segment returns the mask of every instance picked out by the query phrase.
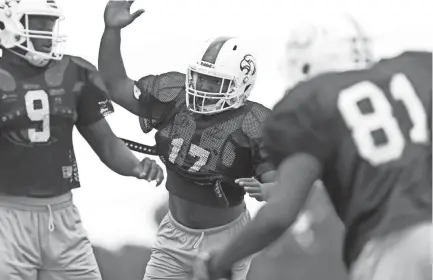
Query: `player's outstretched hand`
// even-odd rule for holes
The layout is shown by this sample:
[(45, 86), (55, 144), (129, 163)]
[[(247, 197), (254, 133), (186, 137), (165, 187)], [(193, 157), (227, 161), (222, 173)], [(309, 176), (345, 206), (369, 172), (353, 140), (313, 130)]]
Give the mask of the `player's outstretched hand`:
[(155, 160), (152, 160), (146, 157), (141, 162), (133, 171), (135, 175), (136, 178), (140, 179), (144, 179), (150, 182), (155, 180), (158, 187), (162, 182), (164, 180), (164, 176), (163, 169), (157, 164)]
[(268, 190), (271, 186), (271, 184), (264, 184), (260, 183), (257, 179), (253, 178), (240, 178), (234, 181), (238, 184), (249, 194), (249, 196), (254, 198), (258, 201), (267, 201), (269, 192)]
[(144, 13), (144, 9), (140, 9), (131, 14), (130, 9), (134, 1), (116, 0), (110, 0), (107, 4), (104, 12), (104, 16), (105, 26), (108, 28), (115, 28), (120, 29), (125, 27), (132, 23), (134, 20)]

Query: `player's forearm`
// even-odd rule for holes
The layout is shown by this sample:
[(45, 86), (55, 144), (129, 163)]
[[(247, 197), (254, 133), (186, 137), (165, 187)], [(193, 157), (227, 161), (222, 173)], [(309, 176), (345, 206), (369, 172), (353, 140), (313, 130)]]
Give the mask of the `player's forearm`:
[(262, 250), (278, 239), (287, 229), (291, 223), (289, 220), (279, 218), (286, 216), (287, 206), (284, 205), (284, 201), (279, 202), (273, 202), (265, 204), (258, 212), (255, 218), (243, 229), (241, 234), (227, 244), (222, 250), (217, 253), (211, 261), (211, 270), (220, 271), (225, 271), (231, 268), (233, 264), (245, 258)]
[(272, 183), (275, 182), (277, 176), (277, 172), (276, 170), (272, 170), (264, 173), (260, 176), (260, 182), (264, 184)]
[(311, 189), (312, 184), (320, 177), (321, 171), (321, 167), (320, 162), (313, 157), (307, 154), (298, 154), (298, 155), (287, 158), (281, 163), (278, 169), (278, 178), (272, 188), (273, 192), (269, 202), (261, 208), (252, 222), (243, 229), (241, 234), (227, 246), (223, 248), (222, 252), (215, 257), (214, 264), (217, 270), (227, 270), (236, 262), (263, 249), (278, 238), (292, 225), (305, 202)]
[(133, 171), (140, 163), (139, 159), (133, 154), (123, 141), (116, 137), (111, 138), (113, 139), (106, 139), (104, 144), (98, 155), (102, 162), (109, 168), (115, 172), (121, 175), (126, 176), (131, 176), (135, 177), (136, 175)]
[(128, 78), (124, 65), (121, 53), (121, 30), (112, 28), (105, 28), (104, 32), (101, 39), (99, 52), (98, 65), (99, 70), (107, 84), (114, 83), (117, 81), (122, 80)]

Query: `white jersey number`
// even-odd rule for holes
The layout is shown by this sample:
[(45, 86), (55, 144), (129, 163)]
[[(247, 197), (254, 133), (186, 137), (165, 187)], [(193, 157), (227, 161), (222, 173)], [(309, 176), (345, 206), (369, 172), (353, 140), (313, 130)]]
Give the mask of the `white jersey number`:
[[(371, 82), (367, 81), (363, 81), (352, 86), (342, 91), (339, 95), (337, 105), (347, 126), (351, 129), (353, 138), (360, 155), (371, 164), (375, 166), (400, 158), (403, 152), (406, 141), (396, 119), (393, 115), (393, 110), (383, 91), (377, 86)], [(390, 92), (393, 98), (403, 103), (407, 111), (413, 125), (410, 131), (410, 140), (414, 143), (425, 143), (429, 141), (427, 115), (423, 106), (415, 91), (414, 87), (406, 76), (402, 74), (397, 74), (392, 77), (390, 85)], [(379, 145), (375, 144), (372, 133), (377, 130), (381, 130), (386, 134), (387, 142)], [(362, 113), (357, 103), (367, 98), (370, 101), (373, 108), (372, 112), (366, 113)]]
[[(188, 171), (191, 172), (197, 172), (207, 163), (210, 153), (210, 152), (192, 143), (189, 150), (189, 154), (194, 157), (198, 158), (194, 165), (190, 167)], [(172, 148), (169, 157), (169, 161), (174, 164), (177, 157), (182, 147), (184, 140), (180, 138), (177, 138), (172, 140), (171, 145), (172, 143)]]
[(43, 90), (31, 90), (26, 93), (24, 97), (28, 118), (32, 121), (42, 122), (41, 130), (37, 130), (33, 128), (28, 129), (28, 137), (31, 142), (45, 142), (49, 140), (50, 136), (50, 111), (48, 94)]

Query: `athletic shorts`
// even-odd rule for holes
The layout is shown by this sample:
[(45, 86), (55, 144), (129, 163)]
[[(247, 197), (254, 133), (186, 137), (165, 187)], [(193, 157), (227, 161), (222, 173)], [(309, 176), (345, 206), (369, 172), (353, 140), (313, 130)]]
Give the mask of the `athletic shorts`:
[(6, 196), (0, 195), (0, 280), (101, 280), (100, 274), (92, 248), (82, 224), (79, 213), (72, 201), (72, 193), (68, 193), (58, 197), (42, 199), (37, 198)]
[(432, 228), (432, 223), (422, 223), (398, 232), (395, 232), (386, 236), (371, 239), (364, 247), (360, 255), (352, 266), (351, 271), (351, 280), (432, 280), (432, 274), (431, 239), (433, 231)]
[[(247, 210), (233, 221), (228, 224), (214, 228), (199, 230), (186, 227), (175, 221), (170, 212), (165, 217), (160, 224), (157, 235), (157, 239), (152, 249), (151, 258), (146, 267), (145, 280), (168, 279), (187, 279), (191, 272), (192, 265), (197, 254), (202, 251), (209, 251), (220, 246), (238, 234), (243, 227), (251, 220), (249, 212)], [(234, 276), (231, 280), (245, 280), (248, 272), (251, 261), (251, 256), (237, 263), (233, 268)]]

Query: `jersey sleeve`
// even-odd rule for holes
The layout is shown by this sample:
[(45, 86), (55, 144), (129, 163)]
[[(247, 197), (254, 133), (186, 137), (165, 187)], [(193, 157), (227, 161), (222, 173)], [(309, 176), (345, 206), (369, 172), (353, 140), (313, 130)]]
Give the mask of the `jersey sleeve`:
[(134, 97), (139, 100), (141, 113), (140, 124), (143, 131), (147, 133), (154, 128), (157, 128), (159, 124), (164, 122), (167, 116), (169, 116), (175, 110), (180, 101), (185, 98), (185, 74), (174, 72), (169, 72), (159, 75), (148, 75), (135, 82), (134, 89)]
[(275, 106), (266, 122), (264, 126), (264, 145), (271, 161), (277, 167), (285, 158), (297, 153), (306, 153), (311, 155), (318, 159), (324, 165), (335, 150), (336, 146), (338, 133), (335, 118), (336, 114), (331, 102), (332, 97), (326, 93), (326, 89), (308, 82), (299, 85), (292, 90), (287, 92), (281, 101)]
[(268, 116), (270, 112), (269, 109), (259, 104), (255, 104), (251, 109), (251, 110), (246, 117), (242, 125), (243, 130), (250, 140), (251, 154), (252, 162), (252, 166), (254, 173), (254, 177), (259, 177), (266, 172), (275, 170), (274, 165), (270, 161), (267, 153), (264, 147), (264, 142), (262, 130), (262, 126), (265, 120)]
[(79, 69), (83, 74), (83, 85), (77, 107), (78, 118), (77, 121), (77, 125), (84, 126), (89, 125), (105, 117), (114, 112), (113, 106), (109, 97), (107, 89), (97, 69), (90, 63), (80, 58), (75, 57), (71, 59), (78, 65)]

